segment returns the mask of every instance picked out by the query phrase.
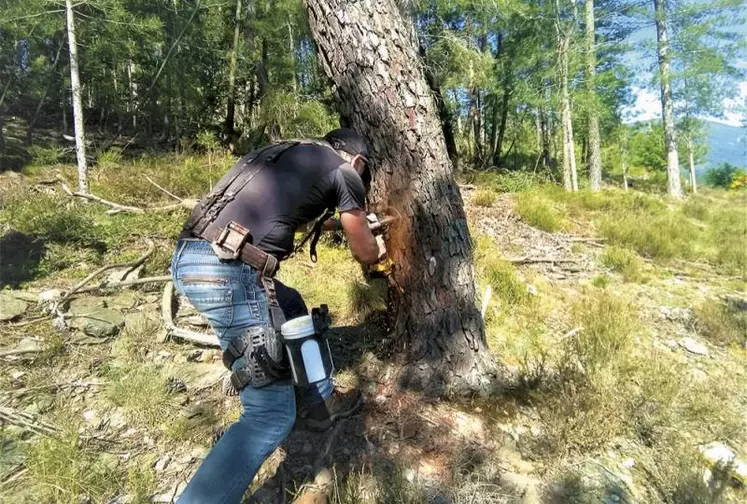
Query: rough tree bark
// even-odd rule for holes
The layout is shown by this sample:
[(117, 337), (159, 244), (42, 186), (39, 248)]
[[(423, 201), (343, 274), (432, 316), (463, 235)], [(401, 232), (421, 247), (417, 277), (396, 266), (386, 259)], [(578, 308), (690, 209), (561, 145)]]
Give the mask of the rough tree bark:
[(373, 210), (396, 212), (402, 217), (389, 231), (386, 245), (396, 266), (390, 280), (390, 312), (403, 366), (399, 384), (435, 395), (489, 391), (495, 368), (487, 349), (482, 319), (475, 303), (474, 270), (472, 260), (472, 247), (459, 189), (455, 182), (434, 100), (424, 77), (412, 25), (403, 19), (394, 0), (348, 2), (344, 0), (306, 0), (311, 30), (316, 41), (321, 65), (333, 82), (341, 114), (349, 120), (351, 126), (366, 136), (372, 145), (375, 170), (371, 199)]
[(74, 127), (78, 173), (79, 192), (87, 194), (88, 190), (87, 167), (82, 99), (81, 94), (81, 86), (79, 76), (77, 45), (75, 33), (74, 14), (73, 8), (71, 0), (66, 0), (66, 4), (67, 26), (70, 61), (71, 83), (73, 103)]
[(601, 159), (601, 140), (599, 128), (599, 117), (596, 99), (595, 79), (596, 75), (595, 19), (593, 0), (586, 0), (585, 5), (586, 73), (586, 81), (587, 91), (590, 101), (588, 121), (589, 174), (591, 191), (599, 191), (601, 187), (602, 172)]
[(676, 130), (674, 122), (674, 108), (671, 88), (670, 59), (668, 44), (668, 35), (666, 11), (664, 0), (654, 0), (655, 16), (658, 47), (658, 60), (660, 71), (660, 78), (662, 113), (667, 159), (668, 192), (670, 196), (678, 199), (683, 197), (680, 179), (678, 154), (677, 149)]

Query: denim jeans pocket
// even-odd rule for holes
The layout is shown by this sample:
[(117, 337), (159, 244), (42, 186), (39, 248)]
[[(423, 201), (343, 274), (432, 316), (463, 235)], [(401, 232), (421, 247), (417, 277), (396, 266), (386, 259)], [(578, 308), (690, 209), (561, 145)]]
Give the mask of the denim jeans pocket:
[(202, 275), (186, 275), (178, 280), (178, 288), (188, 299), (193, 306), (207, 318), (213, 328), (217, 329), (230, 327), (233, 321), (233, 287), (227, 279)]

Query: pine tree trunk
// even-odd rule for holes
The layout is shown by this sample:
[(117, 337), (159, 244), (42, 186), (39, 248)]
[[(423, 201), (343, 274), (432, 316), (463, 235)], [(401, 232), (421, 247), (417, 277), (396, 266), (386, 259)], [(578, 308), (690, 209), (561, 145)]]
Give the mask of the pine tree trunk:
[(235, 116), (235, 92), (236, 74), (239, 45), (239, 39), (241, 32), (241, 26), (242, 16), (241, 12), (243, 0), (236, 0), (235, 21), (233, 41), (230, 59), (229, 68), (227, 105), (227, 109), (225, 125), (226, 132), (230, 134), (234, 132)]
[(587, 91), (591, 103), (588, 120), (589, 175), (590, 179), (590, 187), (592, 191), (599, 191), (601, 187), (602, 172), (601, 159), (601, 141), (599, 127), (599, 119), (596, 98), (595, 80), (596, 68), (595, 23), (594, 0), (585, 0), (586, 20), (586, 79)]
[(68, 40), (70, 60), (71, 83), (73, 103), (74, 126), (76, 149), (76, 154), (78, 169), (79, 192), (84, 193), (88, 193), (87, 167), (84, 124), (81, 90), (79, 75), (77, 45), (75, 34), (74, 14), (71, 0), (66, 0), (66, 7)]
[(475, 303), (474, 271), (472, 260), (472, 245), (459, 189), (455, 182), (435, 104), (418, 58), (413, 27), (399, 12), (395, 0), (350, 3), (344, 0), (306, 0), (311, 31), (317, 44), (321, 66), (334, 83), (341, 115), (349, 119), (350, 125), (368, 138), (372, 145), (375, 169), (372, 199), (374, 210), (396, 212), (402, 215), (387, 236), (388, 251), (396, 266), (390, 281), (390, 313), (403, 369), (398, 383), (434, 395), (490, 390), (493, 366), (487, 347), (482, 319)]
[(658, 60), (660, 71), (661, 99), (667, 161), (668, 193), (675, 198), (682, 198), (683, 194), (680, 181), (679, 164), (677, 149), (676, 130), (674, 122), (673, 102), (671, 86), (670, 63), (668, 40), (667, 18), (664, 0), (654, 0), (658, 48)]
[(688, 155), (689, 171), (692, 194), (697, 194), (697, 182), (695, 169), (694, 156), (694, 146), (692, 140), (689, 138), (687, 143), (688, 149)]

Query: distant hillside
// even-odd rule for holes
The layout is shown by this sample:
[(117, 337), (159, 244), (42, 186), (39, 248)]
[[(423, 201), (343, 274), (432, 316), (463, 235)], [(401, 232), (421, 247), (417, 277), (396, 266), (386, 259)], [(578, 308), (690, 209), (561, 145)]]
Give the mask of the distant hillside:
[(731, 126), (711, 121), (706, 121), (708, 132), (708, 145), (709, 149), (707, 162), (700, 164), (696, 169), (700, 175), (710, 168), (722, 163), (726, 162), (736, 166), (743, 166), (747, 165), (744, 140), (745, 132), (743, 128)]

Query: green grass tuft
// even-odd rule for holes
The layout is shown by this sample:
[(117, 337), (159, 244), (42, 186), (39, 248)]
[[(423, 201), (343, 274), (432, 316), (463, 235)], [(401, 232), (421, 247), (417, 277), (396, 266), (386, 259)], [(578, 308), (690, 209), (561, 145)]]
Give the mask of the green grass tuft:
[(503, 302), (510, 305), (522, 304), (530, 300), (526, 285), (518, 277), (515, 267), (501, 256), (494, 241), (487, 237), (481, 235), (477, 240), (477, 247), (475, 258), (479, 280), (490, 285), (494, 296), (496, 296)]
[(490, 207), (494, 204), (497, 199), (497, 195), (494, 191), (482, 189), (476, 192), (472, 199), (472, 204), (483, 207)]
[(739, 345), (747, 348), (747, 312), (738, 307), (715, 301), (707, 301), (695, 308), (696, 325), (698, 332), (714, 343), (722, 345)]
[(626, 281), (636, 282), (643, 280), (643, 262), (635, 253), (623, 248), (613, 246), (606, 249), (602, 256), (602, 263), (613, 271), (621, 273)]
[(174, 408), (172, 395), (168, 389), (166, 380), (153, 365), (143, 364), (124, 367), (110, 368), (108, 374), (110, 381), (109, 385), (105, 392), (107, 399), (115, 405), (123, 407), (128, 421), (138, 426), (150, 428), (157, 428), (167, 420)]
[(99, 446), (90, 446), (75, 433), (66, 433), (57, 438), (43, 438), (30, 445), (26, 462), (30, 478), (39, 490), (38, 502), (48, 502), (77, 504), (88, 499), (97, 502), (106, 502), (117, 493), (120, 483), (115, 470), (109, 463), (102, 463), (102, 456), (96, 453), (101, 451)]
[(551, 201), (544, 198), (533, 193), (520, 193), (518, 196), (515, 209), (519, 216), (528, 224), (539, 229), (549, 232), (556, 232), (565, 229), (567, 225), (563, 212), (554, 207)]

